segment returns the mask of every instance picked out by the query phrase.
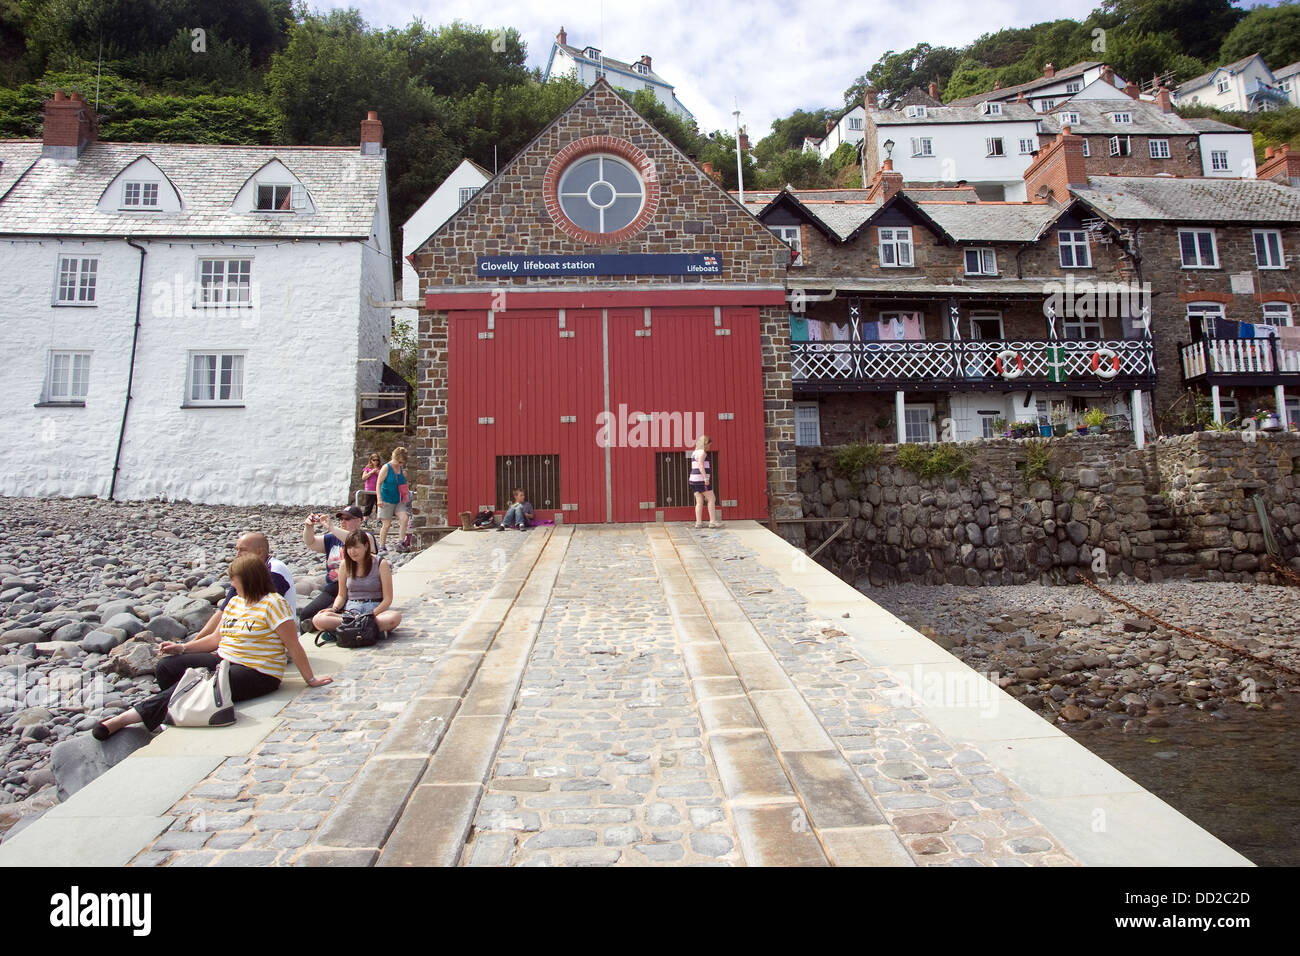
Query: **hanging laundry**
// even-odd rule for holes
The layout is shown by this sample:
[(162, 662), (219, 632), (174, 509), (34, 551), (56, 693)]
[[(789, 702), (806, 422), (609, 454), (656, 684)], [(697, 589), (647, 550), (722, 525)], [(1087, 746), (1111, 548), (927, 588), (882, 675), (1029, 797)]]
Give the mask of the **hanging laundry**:
[(852, 333), (851, 323), (846, 320), (840, 321), (832, 322), (831, 337), (834, 341), (851, 341)]
[(882, 319), (877, 323), (879, 340), (895, 340), (892, 323), (887, 319)]
[(1257, 338), (1254, 324), (1245, 322), (1239, 323), (1239, 332), (1238, 337), (1244, 339), (1252, 339)]
[(808, 329), (809, 341), (820, 341), (824, 340), (824, 328), (822, 320), (810, 319), (808, 322)]
[(895, 340), (902, 340), (906, 338), (903, 318), (899, 315), (895, 315), (890, 319), (892, 333), (890, 337)]
[(1236, 321), (1223, 319), (1224, 318), (1211, 317), (1206, 320), (1212, 325), (1213, 333), (1214, 338), (1224, 339), (1240, 338), (1240, 323)]
[(1279, 345), (1288, 349), (1300, 350), (1300, 327), (1283, 326), (1276, 329)]
[(807, 317), (790, 314), (790, 338), (792, 342), (805, 342), (809, 341), (809, 322)]
[(914, 313), (903, 316), (902, 320), (904, 331), (903, 338), (910, 340), (922, 340), (925, 338), (924, 323), (924, 316), (918, 313)]
[(1272, 325), (1264, 323), (1254, 323), (1255, 338), (1278, 338), (1278, 328)]
[(866, 321), (861, 324), (862, 339), (865, 341), (875, 341), (880, 339), (880, 323), (876, 321)]

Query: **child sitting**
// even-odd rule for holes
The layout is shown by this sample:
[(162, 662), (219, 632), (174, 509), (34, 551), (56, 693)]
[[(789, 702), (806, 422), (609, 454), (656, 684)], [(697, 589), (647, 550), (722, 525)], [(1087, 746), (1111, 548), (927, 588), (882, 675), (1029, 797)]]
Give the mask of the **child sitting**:
[(533, 505), (525, 500), (526, 496), (523, 489), (516, 488), (513, 493), (514, 502), (509, 506), (498, 530), (503, 531), (508, 527), (515, 527), (521, 531), (527, 530), (534, 515)]

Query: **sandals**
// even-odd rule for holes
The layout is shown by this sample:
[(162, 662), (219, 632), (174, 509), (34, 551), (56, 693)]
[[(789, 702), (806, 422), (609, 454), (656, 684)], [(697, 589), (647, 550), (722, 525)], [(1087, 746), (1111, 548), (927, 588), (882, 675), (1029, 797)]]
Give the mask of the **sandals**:
[(715, 521), (709, 523), (708, 527), (711, 529), (718, 529), (723, 527), (723, 523)]

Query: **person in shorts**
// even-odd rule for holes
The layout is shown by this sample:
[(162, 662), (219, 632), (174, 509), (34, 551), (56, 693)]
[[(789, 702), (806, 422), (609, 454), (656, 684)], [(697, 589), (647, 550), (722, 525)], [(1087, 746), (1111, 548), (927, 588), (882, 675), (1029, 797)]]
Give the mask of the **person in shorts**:
[(704, 506), (707, 501), (710, 528), (719, 528), (723, 525), (716, 518), (716, 496), (712, 485), (708, 452), (712, 442), (708, 436), (702, 435), (696, 440), (695, 449), (691, 455), (691, 468), (689, 480), (689, 487), (695, 499), (695, 528), (702, 528)]
[(344, 611), (373, 615), (381, 633), (386, 635), (397, 627), (402, 619), (401, 612), (391, 609), (393, 597), (392, 569), (388, 561), (370, 551), (369, 542), (364, 532), (355, 531), (346, 539), (337, 594), (330, 608), (316, 614), (312, 622), (321, 633), (330, 633), (342, 623)]
[[(318, 612), (332, 604), (338, 592), (339, 571), (344, 555), (344, 542), (350, 534), (362, 529), (363, 511), (355, 506), (348, 506), (339, 510), (332, 521), (327, 515), (313, 514), (306, 517), (303, 528), (303, 544), (312, 550), (325, 555), (326, 567), (326, 579), (322, 591), (299, 612), (300, 630), (305, 633)], [(373, 550), (377, 551), (378, 545), (372, 532), (364, 532)], [(319, 523), (324, 523), (327, 531), (322, 535), (317, 535), (315, 529)]]
[(405, 473), (407, 451), (406, 447), (398, 446), (393, 450), (390, 460), (381, 469), (378, 476), (381, 528), (379, 539), (379, 552), (385, 551), (387, 538), (394, 516), (399, 518), (399, 543), (394, 546), (394, 551), (406, 551), (405, 541), (411, 516), (409, 487)]

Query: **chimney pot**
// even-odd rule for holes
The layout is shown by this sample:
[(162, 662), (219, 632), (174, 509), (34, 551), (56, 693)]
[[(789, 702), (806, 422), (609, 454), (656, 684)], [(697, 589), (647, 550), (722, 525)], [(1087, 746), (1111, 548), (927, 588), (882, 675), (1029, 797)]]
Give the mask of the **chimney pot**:
[(1135, 82), (1131, 80), (1127, 84), (1124, 89), (1125, 94), (1134, 99), (1140, 99), (1140, 86)]
[(1167, 87), (1161, 86), (1156, 89), (1156, 101), (1163, 113), (1172, 113), (1173, 109), (1170, 92)]
[(363, 155), (378, 155), (382, 154), (383, 132), (383, 123), (379, 120), (377, 111), (371, 111), (367, 112), (367, 118), (361, 122), (360, 135), (360, 150)]
[(931, 98), (938, 100), (940, 97), (939, 87), (937, 81), (933, 80), (929, 84), (929, 94)]
[(567, 34), (564, 27), (562, 25), (558, 33), (557, 32), (556, 40), (559, 45), (567, 45)]
[(1048, 79), (1054, 78), (1055, 72), (1055, 67), (1050, 61), (1044, 65), (1043, 76)]
[(87, 146), (96, 141), (98, 133), (97, 118), (93, 110), (88, 107), (82, 94), (75, 93), (68, 97), (62, 90), (56, 90), (54, 98), (44, 103), (43, 142), (42, 156), (54, 159), (77, 159)]

